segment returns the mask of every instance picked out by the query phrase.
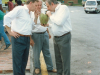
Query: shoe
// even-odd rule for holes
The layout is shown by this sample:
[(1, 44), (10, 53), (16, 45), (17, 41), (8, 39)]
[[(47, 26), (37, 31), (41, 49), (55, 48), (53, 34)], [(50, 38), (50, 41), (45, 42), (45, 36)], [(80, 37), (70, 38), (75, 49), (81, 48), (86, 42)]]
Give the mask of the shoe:
[(35, 74), (39, 74), (40, 73), (40, 69), (35, 69), (34, 73), (35, 71)]
[(51, 70), (46, 70), (49, 72), (57, 73), (57, 70), (55, 69)]
[(4, 50), (8, 49), (11, 44), (7, 44), (5, 49)]

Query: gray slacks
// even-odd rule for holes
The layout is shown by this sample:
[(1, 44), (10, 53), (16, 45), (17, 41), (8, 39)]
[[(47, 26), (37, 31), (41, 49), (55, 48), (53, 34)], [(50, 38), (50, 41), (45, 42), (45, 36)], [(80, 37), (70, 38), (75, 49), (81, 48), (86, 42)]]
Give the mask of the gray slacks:
[(37, 33), (33, 33), (32, 36), (32, 40), (33, 38), (35, 45), (34, 43), (33, 50), (34, 64), (35, 69), (38, 69), (36, 68), (41, 69), (40, 66), (40, 54), (41, 50), (42, 50), (45, 61), (47, 66), (47, 70), (52, 70), (53, 68), (52, 60), (51, 57), (49, 49), (49, 37), (47, 32), (46, 32), (42, 34)]
[(11, 39), (12, 43), (12, 51), (13, 65), (13, 74), (16, 75), (25, 75), (25, 71), (27, 63), (29, 53), (30, 41), (30, 37), (19, 36), (21, 37), (17, 38), (14, 38), (12, 35)]
[(63, 36), (59, 37), (54, 37), (54, 45), (55, 55), (56, 63), (57, 71), (57, 75), (62, 75), (62, 74), (66, 75), (70, 75), (70, 62), (71, 48), (71, 33), (67, 34)]

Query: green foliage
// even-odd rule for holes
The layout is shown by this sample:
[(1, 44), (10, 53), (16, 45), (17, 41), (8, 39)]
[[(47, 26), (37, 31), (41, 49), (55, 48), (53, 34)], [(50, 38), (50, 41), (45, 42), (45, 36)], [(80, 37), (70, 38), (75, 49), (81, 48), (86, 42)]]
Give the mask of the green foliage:
[(72, 1), (68, 1), (68, 3), (75, 3)]
[[(10, 0), (2, 0), (2, 2), (4, 5), (6, 1), (7, 2)], [(21, 0), (23, 2), (28, 0)], [(15, 0), (13, 0), (13, 3), (15, 3)]]
[(62, 2), (64, 1), (62, 0), (56, 0)]
[(82, 1), (83, 0), (78, 0), (78, 3), (81, 3)]

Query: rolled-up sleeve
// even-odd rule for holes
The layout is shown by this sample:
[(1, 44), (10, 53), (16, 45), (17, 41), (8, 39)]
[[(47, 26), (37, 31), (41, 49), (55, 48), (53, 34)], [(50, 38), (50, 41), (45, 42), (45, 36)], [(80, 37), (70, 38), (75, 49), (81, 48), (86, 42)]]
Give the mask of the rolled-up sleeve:
[(21, 11), (19, 7), (15, 7), (15, 8), (4, 16), (4, 25), (2, 26), (8, 25), (6, 26), (11, 27), (11, 21), (16, 18), (17, 18), (19, 14)]
[(52, 15), (50, 16), (50, 20), (57, 25), (58, 25), (62, 26), (65, 22), (67, 19), (69, 15), (69, 11), (68, 7), (64, 6), (64, 7), (59, 9), (61, 10), (57, 13), (54, 13), (57, 15)]

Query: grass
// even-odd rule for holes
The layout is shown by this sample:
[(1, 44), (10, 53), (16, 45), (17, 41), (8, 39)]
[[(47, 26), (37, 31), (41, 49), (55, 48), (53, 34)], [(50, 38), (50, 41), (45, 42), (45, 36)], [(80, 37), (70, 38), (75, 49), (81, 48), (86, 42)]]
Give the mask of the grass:
[(83, 0), (78, 0), (78, 3), (81, 3), (82, 1)]
[(79, 4), (73, 4), (73, 6), (82, 6), (82, 3), (77, 3)]
[[(79, 4), (73, 4), (73, 6), (82, 6), (82, 3), (77, 3)], [(69, 6), (69, 4), (65, 4), (68, 6)]]

